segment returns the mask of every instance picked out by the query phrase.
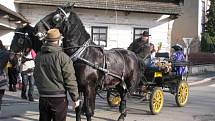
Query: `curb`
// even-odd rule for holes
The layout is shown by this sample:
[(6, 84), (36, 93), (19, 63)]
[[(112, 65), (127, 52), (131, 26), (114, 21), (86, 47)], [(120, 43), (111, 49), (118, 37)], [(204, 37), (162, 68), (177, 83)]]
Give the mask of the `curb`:
[(207, 78), (206, 78), (200, 81), (192, 82), (188, 84), (191, 86), (204, 83), (208, 82), (214, 79), (215, 79), (215, 76)]

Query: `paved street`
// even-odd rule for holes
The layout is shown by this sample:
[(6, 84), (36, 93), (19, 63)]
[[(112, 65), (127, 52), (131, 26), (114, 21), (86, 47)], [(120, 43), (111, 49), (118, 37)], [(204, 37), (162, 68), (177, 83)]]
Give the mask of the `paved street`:
[[(204, 75), (197, 75), (189, 77), (189, 83), (191, 84), (189, 101), (186, 107), (181, 107), (183, 108), (176, 107), (175, 99), (173, 95), (165, 93), (165, 100), (163, 109), (159, 115), (150, 115), (149, 111), (149, 106), (148, 102), (141, 102), (135, 98), (129, 98), (128, 103), (128, 113), (126, 121), (215, 121), (215, 79), (209, 78), (215, 76), (212, 72)], [(20, 99), (20, 91), (16, 92), (9, 92), (7, 91), (4, 97), (3, 102), (2, 112), (0, 117), (0, 121), (38, 121), (38, 100), (35, 102), (31, 102), (24, 100)], [(95, 114), (93, 121), (114, 121), (118, 118), (119, 114), (118, 112), (118, 108), (111, 108), (107, 105), (106, 100), (100, 99), (102, 98), (97, 97), (96, 109)], [(75, 115), (73, 111), (71, 106), (69, 106), (68, 121), (75, 121)], [(83, 116), (84, 121), (85, 121), (85, 117)]]

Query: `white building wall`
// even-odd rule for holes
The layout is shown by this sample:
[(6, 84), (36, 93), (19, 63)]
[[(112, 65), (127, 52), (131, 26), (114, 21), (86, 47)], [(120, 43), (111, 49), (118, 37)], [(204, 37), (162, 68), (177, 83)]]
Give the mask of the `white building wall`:
[(154, 43), (156, 46), (160, 42), (164, 43), (163, 44), (163, 51), (169, 51), (170, 39), (170, 37), (168, 37), (168, 32), (169, 32), (171, 28), (169, 23), (170, 19), (166, 18), (170, 16), (163, 17), (163, 15), (157, 14), (134, 13), (130, 13), (113, 11), (97, 10), (93, 10), (75, 9), (75, 10), (79, 15), (89, 33), (91, 33), (91, 26), (104, 26), (108, 27), (108, 42), (107, 49), (114, 48), (127, 48), (129, 45), (133, 40), (133, 29), (136, 28), (149, 28), (149, 31), (152, 36), (150, 38), (150, 42)]
[(14, 4), (14, 0), (0, 0), (0, 4), (1, 4), (10, 9), (14, 11), (16, 11), (16, 8)]
[(198, 9), (199, 7), (198, 12), (198, 37), (201, 38), (202, 28), (202, 24), (201, 26), (202, 22), (202, 6), (203, 8), (202, 0), (199, 0), (198, 3)]
[(12, 40), (14, 35), (14, 32), (10, 30), (0, 30), (0, 34), (1, 32), (0, 36), (0, 40), (2, 40), (3, 44), (4, 45), (8, 47), (9, 46), (10, 46)]
[[(13, 30), (8, 30), (10, 29), (6, 30), (7, 29), (3, 30), (0, 30), (0, 40), (2, 40), (3, 44), (4, 45), (8, 47), (10, 45), (12, 38), (14, 34)], [(14, 3), (14, 0), (0, 0), (0, 4), (5, 6), (6, 7), (11, 10), (16, 11)], [(9, 22), (8, 20), (4, 18), (0, 18), (0, 24), (1, 24), (10, 28), (13, 29), (14, 25), (14, 24)]]
[[(162, 41), (165, 51), (169, 51), (167, 46), (169, 45), (170, 39), (168, 36), (169, 27), (167, 22), (171, 20), (162, 16), (164, 15), (158, 14), (134, 13), (132, 12), (123, 12), (115, 11), (103, 10), (87, 9), (75, 8), (74, 11), (78, 14), (85, 26), (85, 27), (89, 34), (91, 34), (91, 27), (94, 26), (103, 26), (108, 27), (107, 45), (106, 49), (115, 48), (127, 48), (129, 45), (133, 40), (133, 29), (136, 28), (149, 28), (149, 33), (152, 35), (150, 39), (154, 44), (157, 44)], [(19, 9), (20, 12), (30, 21), (32, 25), (34, 25), (41, 19), (46, 15), (55, 10), (56, 10), (56, 7), (52, 6), (42, 6), (32, 5), (20, 4)]]
[(202, 14), (203, 10), (202, 11), (203, 7), (202, 1), (206, 2), (205, 3), (204, 8), (205, 6), (205, 15), (208, 13), (206, 11), (209, 9), (210, 5), (210, 1), (208, 0), (199, 0), (198, 3), (198, 9), (199, 7), (198, 12), (198, 34), (199, 38), (201, 38), (202, 28), (202, 16), (203, 18)]

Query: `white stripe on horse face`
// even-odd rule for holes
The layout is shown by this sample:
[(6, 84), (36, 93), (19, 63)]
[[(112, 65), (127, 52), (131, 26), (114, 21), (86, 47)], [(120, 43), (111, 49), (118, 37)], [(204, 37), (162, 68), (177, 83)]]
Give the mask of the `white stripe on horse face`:
[(28, 36), (28, 33), (19, 32), (15, 32), (15, 34), (19, 34)]
[(47, 34), (40, 32), (38, 32), (35, 36), (39, 37), (39, 40), (43, 40), (47, 35)]

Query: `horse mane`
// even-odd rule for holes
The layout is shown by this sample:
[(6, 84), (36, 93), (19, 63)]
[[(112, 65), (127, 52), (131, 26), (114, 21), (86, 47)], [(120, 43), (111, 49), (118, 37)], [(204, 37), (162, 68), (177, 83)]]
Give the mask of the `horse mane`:
[[(83, 43), (87, 41), (87, 40), (91, 38), (90, 37), (89, 33), (86, 31), (84, 26), (81, 20), (75, 12), (71, 11), (68, 20), (64, 22), (63, 26), (61, 26), (60, 30), (64, 31), (60, 33), (63, 33), (64, 38), (63, 39), (63, 46), (64, 48), (78, 46), (83, 45)], [(76, 50), (71, 50), (71, 49), (69, 50), (65, 50), (65, 52), (69, 55), (70, 55)]]

